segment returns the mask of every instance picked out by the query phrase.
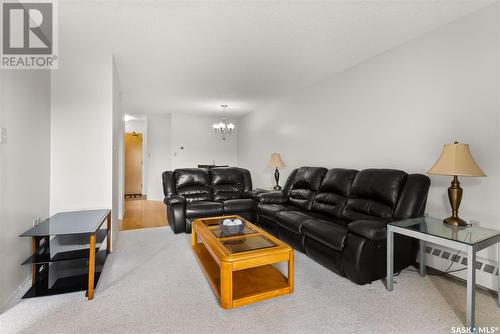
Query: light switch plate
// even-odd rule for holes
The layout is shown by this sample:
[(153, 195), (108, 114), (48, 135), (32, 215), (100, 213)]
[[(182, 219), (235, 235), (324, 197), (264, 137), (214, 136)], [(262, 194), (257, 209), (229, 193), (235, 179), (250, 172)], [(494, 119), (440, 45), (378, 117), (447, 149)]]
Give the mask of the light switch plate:
[(7, 132), (6, 128), (0, 128), (0, 144), (6, 144), (7, 142)]

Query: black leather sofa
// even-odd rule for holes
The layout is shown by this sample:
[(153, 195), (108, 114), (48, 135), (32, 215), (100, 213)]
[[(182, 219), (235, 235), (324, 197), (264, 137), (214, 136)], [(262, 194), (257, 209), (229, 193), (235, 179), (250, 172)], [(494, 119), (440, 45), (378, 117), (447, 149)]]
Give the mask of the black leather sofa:
[[(419, 174), (408, 174), (400, 170), (380, 169), (368, 169), (360, 171), (349, 169), (330, 169), (315, 167), (301, 167), (293, 171), (288, 178), (282, 192), (254, 193), (250, 192), (246, 196), (251, 196), (257, 201), (255, 222), (298, 250), (305, 253), (319, 263), (358, 284), (365, 284), (386, 276), (386, 224), (391, 221), (414, 217), (423, 216), (425, 209), (430, 180), (427, 176)], [(395, 272), (415, 263), (417, 244), (412, 239), (399, 235), (395, 235)]]
[(245, 194), (252, 190), (252, 183), (249, 171), (245, 169), (233, 167), (218, 167), (209, 169), (195, 168), (178, 169), (174, 171), (166, 171), (162, 173), (163, 186), (168, 222), (174, 232), (179, 233), (183, 232), (191, 233), (191, 224), (194, 219), (204, 217), (228, 215), (239, 215), (248, 220), (253, 221), (254, 207), (255, 203), (251, 196), (255, 197), (260, 191), (255, 191), (248, 195)]
[[(293, 170), (288, 178), (282, 191), (266, 192), (260, 189), (252, 190), (252, 183), (249, 171), (245, 169), (230, 167), (205, 169), (181, 169), (163, 172), (163, 186), (169, 224), (175, 233), (191, 233), (191, 222), (196, 218), (223, 215), (239, 215), (259, 225), (290, 245), (326, 267), (358, 284), (365, 284), (386, 276), (386, 226), (388, 222), (402, 219), (422, 216), (425, 209), (430, 180), (427, 176), (419, 174), (408, 174), (400, 170), (382, 169), (368, 169), (360, 171), (349, 169), (328, 169), (319, 167), (303, 167)], [(395, 235), (395, 272), (415, 263), (417, 244), (413, 239), (401, 235)]]

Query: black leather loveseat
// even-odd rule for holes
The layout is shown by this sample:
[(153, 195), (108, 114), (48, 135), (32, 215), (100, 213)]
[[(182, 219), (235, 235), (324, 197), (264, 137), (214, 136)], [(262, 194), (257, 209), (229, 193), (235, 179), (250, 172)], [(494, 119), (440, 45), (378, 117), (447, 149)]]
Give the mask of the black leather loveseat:
[[(419, 174), (408, 174), (400, 170), (380, 169), (368, 169), (360, 171), (349, 169), (330, 169), (315, 167), (300, 167), (291, 173), (282, 191), (257, 194), (253, 196), (258, 202), (256, 213), (256, 222), (284, 241), (328, 268), (358, 284), (368, 283), (386, 276), (386, 224), (391, 221), (420, 216), (424, 213), (430, 181), (427, 176)], [(414, 263), (416, 258), (417, 244), (405, 236), (395, 235), (395, 271), (400, 270)]]
[[(175, 233), (191, 233), (191, 224), (194, 219), (204, 217), (228, 215), (239, 215), (253, 222), (254, 200), (249, 198), (245, 194), (253, 188), (249, 170), (233, 167), (207, 169), (195, 168), (178, 169), (174, 171), (165, 171), (162, 175), (164, 196), (164, 202), (167, 208), (167, 216), (169, 224)], [(258, 191), (251, 194), (255, 197)]]

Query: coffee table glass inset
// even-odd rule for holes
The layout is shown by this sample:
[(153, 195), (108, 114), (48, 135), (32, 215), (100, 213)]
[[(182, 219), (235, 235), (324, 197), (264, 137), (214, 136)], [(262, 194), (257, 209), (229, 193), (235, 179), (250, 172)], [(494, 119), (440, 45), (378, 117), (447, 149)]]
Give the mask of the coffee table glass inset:
[(263, 236), (258, 235), (256, 236), (252, 236), (248, 237), (221, 241), (225, 248), (232, 253), (237, 253), (254, 250), (273, 247), (278, 246), (267, 238)]
[[(498, 243), (498, 253), (500, 259), (500, 231), (474, 226), (458, 227), (444, 224), (442, 220), (428, 217), (421, 217), (393, 222), (387, 225), (387, 290), (392, 292), (394, 275), (393, 270), (394, 233), (410, 236), (420, 240), (420, 275), (425, 277), (425, 242), (429, 242), (440, 245), (459, 250), (467, 253), (467, 296), (466, 319), (467, 326), (474, 327), (475, 318), (475, 285), (476, 253), (481, 250)], [(497, 300), (498, 307), (500, 307), (500, 293)], [(500, 292), (500, 280), (498, 280), (499, 290)]]
[(215, 236), (219, 239), (223, 246), (232, 254), (242, 252), (278, 246), (274, 242), (264, 236), (251, 226), (246, 224), (241, 230), (231, 233), (223, 230), (219, 223), (222, 220), (218, 218), (210, 218), (201, 220)]
[(204, 219), (203, 222), (207, 225), (209, 230), (218, 238), (222, 238), (229, 237), (244, 235), (254, 234), (257, 232), (256, 231), (245, 224), (245, 226), (241, 230), (235, 233), (228, 233), (227, 231), (223, 231), (222, 227), (217, 223), (221, 220), (216, 218), (217, 224), (213, 224), (214, 219)]
[[(293, 292), (293, 250), (286, 244), (247, 221), (245, 227), (237, 233), (225, 236), (218, 224), (221, 219), (234, 218), (244, 219), (237, 216), (206, 218), (193, 220), (192, 231), (192, 248), (211, 286), (223, 308), (234, 308), (266, 299), (288, 294)], [(288, 272), (287, 277), (272, 265), (281, 262), (288, 262)]]

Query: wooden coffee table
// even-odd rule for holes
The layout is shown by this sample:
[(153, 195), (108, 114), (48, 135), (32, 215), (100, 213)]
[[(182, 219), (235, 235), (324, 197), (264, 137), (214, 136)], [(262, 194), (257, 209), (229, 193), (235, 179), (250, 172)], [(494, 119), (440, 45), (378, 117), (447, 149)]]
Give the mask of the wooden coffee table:
[[(221, 219), (234, 218), (244, 219), (238, 216), (226, 216), (196, 219), (192, 226), (192, 249), (222, 307), (228, 309), (291, 293), (294, 288), (294, 258), (293, 249), (278, 239), (247, 221), (244, 229), (240, 235), (224, 236), (218, 223)], [(288, 261), (288, 272), (287, 277), (271, 264)]]

